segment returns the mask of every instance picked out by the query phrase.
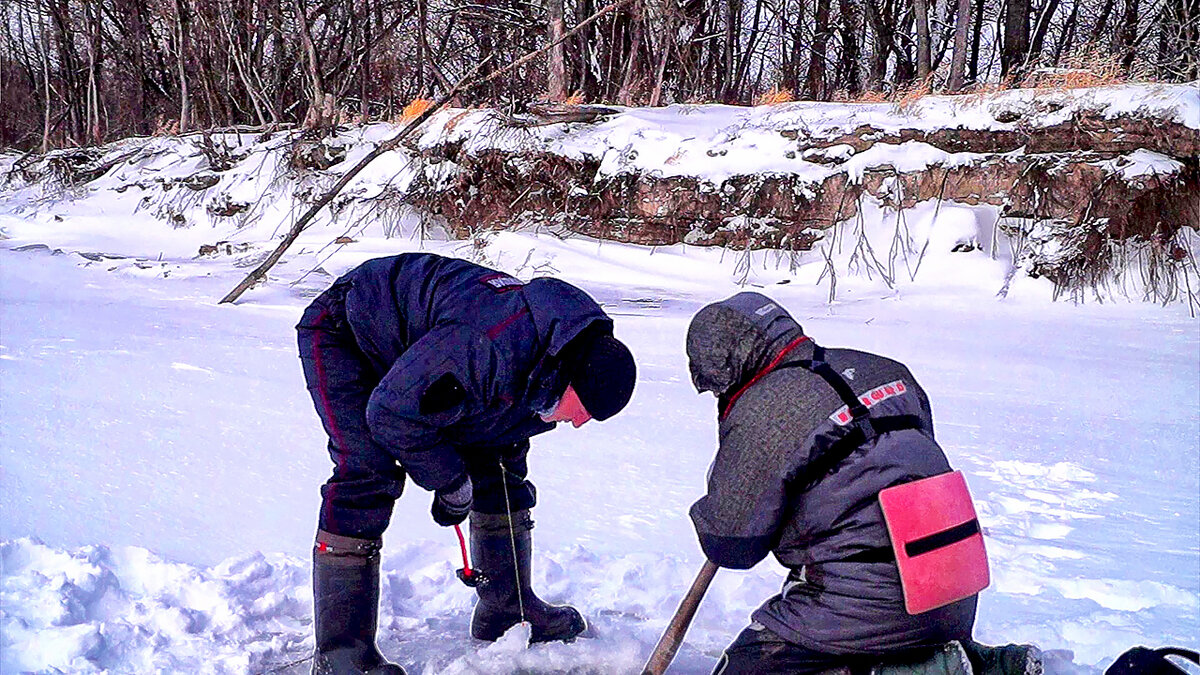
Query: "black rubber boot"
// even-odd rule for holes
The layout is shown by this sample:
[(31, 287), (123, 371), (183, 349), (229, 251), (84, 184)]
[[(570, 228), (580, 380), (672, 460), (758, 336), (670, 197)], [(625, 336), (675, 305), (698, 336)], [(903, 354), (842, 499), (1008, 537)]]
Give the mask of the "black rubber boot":
[(534, 525), (528, 509), (512, 513), (513, 526), (510, 531), (508, 516), (472, 512), (470, 521), (471, 551), (474, 564), (489, 580), (476, 588), (479, 599), (475, 607), (471, 624), (471, 635), (477, 639), (494, 641), (522, 620), (521, 610), (531, 626), (531, 642), (571, 641), (586, 629), (587, 623), (574, 607), (550, 605), (539, 599), (531, 589), (531, 530)]
[(385, 661), (375, 645), (379, 591), (380, 541), (349, 538), (318, 531), (317, 543), (314, 549), (313, 571), (316, 647), (312, 670), (313, 675), (406, 675), (403, 668)]

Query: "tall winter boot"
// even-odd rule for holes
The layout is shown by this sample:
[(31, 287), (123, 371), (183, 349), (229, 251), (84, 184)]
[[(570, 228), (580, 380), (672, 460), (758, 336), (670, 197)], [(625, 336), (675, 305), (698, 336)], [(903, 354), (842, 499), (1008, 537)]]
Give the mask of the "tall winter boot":
[(470, 519), (471, 553), (475, 565), (489, 580), (476, 588), (479, 598), (471, 621), (471, 635), (478, 639), (490, 641), (496, 640), (523, 618), (531, 624), (531, 642), (570, 641), (586, 629), (587, 623), (574, 607), (550, 605), (539, 599), (531, 589), (531, 531), (533, 523), (528, 509), (512, 513), (512, 529), (507, 515), (483, 514), (472, 510)]
[(313, 563), (316, 649), (312, 670), (313, 675), (405, 675), (404, 668), (384, 661), (375, 643), (380, 583), (379, 572), (381, 541), (349, 538), (318, 530)]

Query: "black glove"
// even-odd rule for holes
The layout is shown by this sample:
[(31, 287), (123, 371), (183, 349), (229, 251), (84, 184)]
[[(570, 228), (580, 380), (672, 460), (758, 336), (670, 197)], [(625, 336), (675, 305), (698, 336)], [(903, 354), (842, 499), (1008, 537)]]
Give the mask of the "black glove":
[(430, 512), (435, 522), (442, 526), (451, 526), (460, 524), (465, 520), (471, 508), (473, 487), (469, 477), (464, 473), (461, 477), (449, 485), (436, 491)]

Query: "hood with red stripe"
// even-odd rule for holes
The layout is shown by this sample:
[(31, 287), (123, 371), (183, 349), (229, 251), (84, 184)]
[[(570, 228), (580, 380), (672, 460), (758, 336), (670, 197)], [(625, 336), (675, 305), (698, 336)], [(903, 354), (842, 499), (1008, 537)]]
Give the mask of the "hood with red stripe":
[(762, 370), (790, 343), (803, 335), (802, 327), (781, 305), (764, 295), (753, 292), (743, 292), (722, 301), (707, 305), (694, 316), (688, 330), (686, 345), (692, 382), (699, 392), (711, 391), (719, 396), (727, 396)]

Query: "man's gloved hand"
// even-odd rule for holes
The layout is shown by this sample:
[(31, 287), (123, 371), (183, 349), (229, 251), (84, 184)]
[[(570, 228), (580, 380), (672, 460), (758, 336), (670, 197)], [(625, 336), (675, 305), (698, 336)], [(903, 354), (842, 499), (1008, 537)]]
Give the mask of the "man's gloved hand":
[(444, 488), (436, 490), (431, 509), (431, 513), (435, 522), (442, 526), (451, 526), (461, 524), (466, 518), (472, 505), (472, 495), (473, 487), (468, 475), (464, 473), (460, 478)]

